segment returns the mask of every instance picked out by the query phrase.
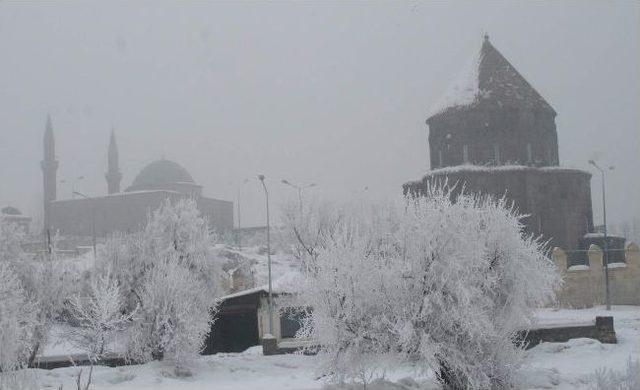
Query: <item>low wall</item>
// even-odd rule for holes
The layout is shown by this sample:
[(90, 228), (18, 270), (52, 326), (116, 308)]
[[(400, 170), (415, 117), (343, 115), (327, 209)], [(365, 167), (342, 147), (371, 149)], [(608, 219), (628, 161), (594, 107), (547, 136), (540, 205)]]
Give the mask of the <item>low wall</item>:
[[(605, 304), (605, 271), (603, 265), (603, 253), (600, 247), (592, 244), (587, 252), (588, 265), (580, 265), (568, 266), (567, 253), (559, 248), (554, 248), (551, 257), (562, 274), (564, 281), (562, 288), (557, 293), (558, 302), (562, 307), (579, 308), (591, 307), (595, 305)], [(612, 305), (640, 305), (640, 251), (638, 245), (634, 243), (628, 243), (625, 248), (624, 258), (625, 262), (610, 263), (608, 268), (610, 299)]]
[(577, 325), (552, 326), (543, 328), (532, 329), (526, 333), (524, 337), (527, 343), (527, 349), (533, 348), (542, 342), (565, 342), (571, 339), (578, 338), (589, 338), (594, 339), (606, 344), (613, 344), (617, 343), (617, 338), (615, 333), (613, 317), (596, 317), (595, 322), (589, 324)]

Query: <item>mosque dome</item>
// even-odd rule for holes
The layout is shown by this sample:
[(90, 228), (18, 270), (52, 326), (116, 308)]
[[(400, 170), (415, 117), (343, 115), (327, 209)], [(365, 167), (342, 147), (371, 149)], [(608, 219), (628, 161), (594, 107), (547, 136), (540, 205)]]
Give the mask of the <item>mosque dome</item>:
[(167, 188), (174, 184), (187, 184), (195, 185), (193, 178), (184, 167), (172, 161), (161, 159), (153, 162), (144, 167), (135, 178), (132, 184), (126, 191), (130, 191), (153, 190)]

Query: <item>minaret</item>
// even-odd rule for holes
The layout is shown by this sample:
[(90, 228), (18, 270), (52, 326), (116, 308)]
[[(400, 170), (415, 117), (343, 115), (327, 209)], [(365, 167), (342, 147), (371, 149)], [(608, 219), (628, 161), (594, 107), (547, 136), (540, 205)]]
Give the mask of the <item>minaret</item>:
[(50, 202), (56, 200), (57, 192), (57, 186), (56, 173), (58, 166), (58, 162), (55, 158), (55, 143), (51, 119), (50, 115), (48, 115), (45, 130), (43, 143), (44, 157), (41, 162), (41, 166), (43, 173), (43, 185), (44, 215), (44, 226), (45, 230), (51, 227), (50, 214), (49, 205), (50, 207)]
[(120, 193), (120, 183), (122, 176), (119, 170), (119, 162), (118, 151), (115, 136), (113, 129), (112, 129), (108, 151), (108, 170), (105, 176), (108, 186), (108, 194)]

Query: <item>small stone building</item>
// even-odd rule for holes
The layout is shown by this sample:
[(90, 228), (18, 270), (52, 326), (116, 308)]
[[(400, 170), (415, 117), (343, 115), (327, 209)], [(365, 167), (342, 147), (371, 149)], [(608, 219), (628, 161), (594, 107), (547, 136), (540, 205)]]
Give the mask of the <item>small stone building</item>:
[(485, 34), (481, 48), (468, 67), (431, 111), (426, 122), (429, 128), (430, 170), (421, 180), (404, 184), (404, 193), (416, 196), (426, 195), (430, 186), (445, 183), (452, 188), (454, 197), (464, 185), (465, 191), (487, 194), (511, 200), (522, 214), (530, 215), (524, 220), (527, 231), (550, 239), (550, 247), (560, 247), (569, 250), (588, 248), (584, 235), (593, 231), (593, 223), (590, 184), (591, 173), (579, 170), (560, 167), (554, 109), (520, 74), (513, 66), (491, 43)]
[(287, 296), (291, 294), (277, 287), (272, 291), (273, 303), (272, 309), (273, 321), (273, 329), (269, 329), (269, 310), (268, 289), (264, 286), (239, 292), (220, 298), (219, 310), (209, 336), (205, 343), (203, 354), (211, 354), (221, 352), (241, 352), (253, 346), (261, 345), (265, 339), (272, 340), (274, 348), (268, 354), (292, 351), (307, 345), (304, 340), (296, 339), (295, 335), (301, 325), (301, 312), (287, 305)]

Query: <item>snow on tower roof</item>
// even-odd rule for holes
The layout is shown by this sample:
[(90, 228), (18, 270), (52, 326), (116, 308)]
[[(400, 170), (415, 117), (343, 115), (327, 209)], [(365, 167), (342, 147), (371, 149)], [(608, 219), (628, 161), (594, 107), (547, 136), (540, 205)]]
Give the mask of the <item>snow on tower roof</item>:
[(505, 106), (528, 107), (534, 107), (550, 111), (555, 115), (555, 111), (545, 100), (489, 41), (489, 36), (485, 35), (480, 49), (451, 85), (445, 93), (430, 109), (428, 115), (429, 119), (449, 111), (475, 106), (481, 103), (487, 103), (499, 107)]

